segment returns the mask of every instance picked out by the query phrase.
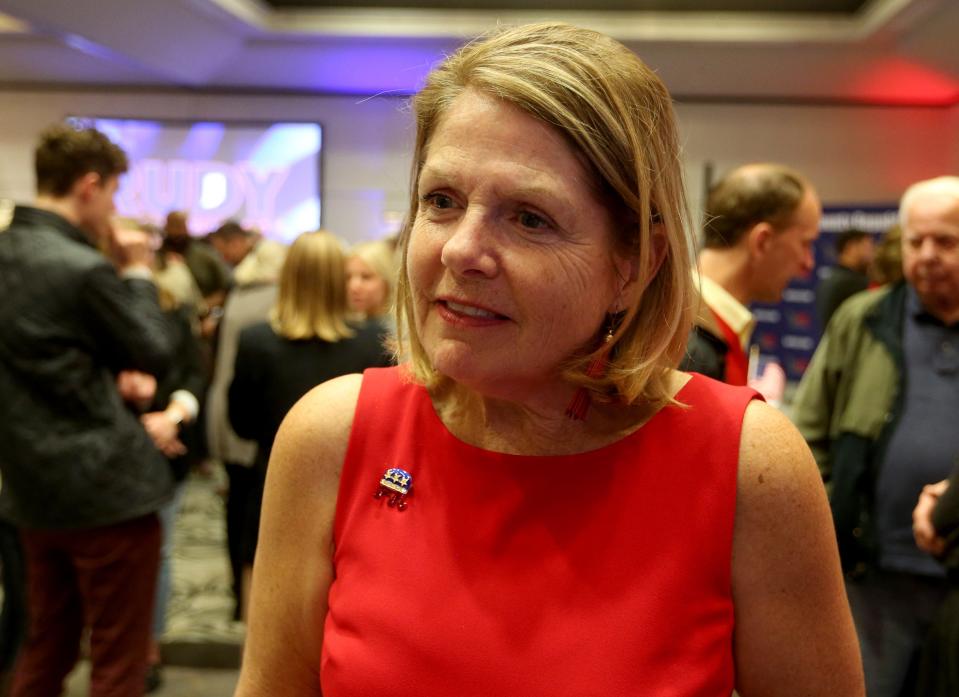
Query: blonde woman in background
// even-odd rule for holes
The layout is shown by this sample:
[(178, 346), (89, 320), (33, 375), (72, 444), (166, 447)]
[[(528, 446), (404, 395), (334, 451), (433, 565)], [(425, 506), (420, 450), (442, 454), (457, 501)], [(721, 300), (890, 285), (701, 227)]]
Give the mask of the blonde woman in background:
[(384, 318), (391, 308), (398, 268), (392, 246), (384, 241), (359, 243), (351, 249), (346, 262), (346, 277), (348, 301), (351, 311), (366, 318)]
[(285, 415), (298, 399), (316, 385), (339, 376), (389, 364), (390, 359), (381, 345), (378, 326), (349, 321), (347, 308), (344, 253), (338, 240), (330, 232), (318, 231), (300, 235), (290, 248), (280, 274), (278, 294), (268, 322), (257, 323), (241, 331), (236, 356), (233, 379), (228, 392), (228, 412), (231, 425), (238, 436), (255, 441), (258, 447), (254, 464), (256, 482), (248, 498), (241, 553), (248, 575), (256, 547), (263, 479), (275, 436)]

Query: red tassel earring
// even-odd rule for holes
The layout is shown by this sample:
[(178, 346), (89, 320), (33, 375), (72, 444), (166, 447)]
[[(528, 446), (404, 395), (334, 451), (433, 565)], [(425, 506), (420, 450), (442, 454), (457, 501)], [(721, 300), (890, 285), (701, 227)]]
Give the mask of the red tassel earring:
[[(605, 372), (608, 365), (608, 356), (616, 324), (610, 316), (607, 322), (607, 330), (604, 340), (603, 347), (598, 355), (588, 365), (585, 372), (589, 378), (600, 378)], [(591, 401), (590, 391), (584, 386), (578, 388), (566, 409), (565, 414), (569, 419), (581, 421), (585, 420)]]

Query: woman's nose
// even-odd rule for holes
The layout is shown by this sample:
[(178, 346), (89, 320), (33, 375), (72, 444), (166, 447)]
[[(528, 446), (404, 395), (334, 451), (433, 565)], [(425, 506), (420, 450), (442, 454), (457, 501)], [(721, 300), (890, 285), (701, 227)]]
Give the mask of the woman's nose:
[(495, 243), (495, 236), (492, 232), (492, 225), (481, 210), (472, 210), (468, 208), (460, 218), (451, 227), (451, 232), (444, 244), (441, 254), (441, 262), (454, 273), (465, 276), (473, 276), (494, 277), (498, 270), (498, 256)]

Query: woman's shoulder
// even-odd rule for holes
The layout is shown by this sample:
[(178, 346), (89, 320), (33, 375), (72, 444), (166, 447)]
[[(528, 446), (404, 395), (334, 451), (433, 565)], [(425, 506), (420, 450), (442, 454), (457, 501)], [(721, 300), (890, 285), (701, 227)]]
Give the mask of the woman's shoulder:
[(780, 410), (760, 401), (753, 401), (747, 407), (743, 416), (740, 447), (738, 485), (738, 516), (755, 524), (757, 530), (771, 530), (767, 525), (781, 523), (784, 516), (801, 515), (807, 510), (827, 507), (824, 488), (819, 471), (811, 452), (799, 431)]
[[(740, 467), (744, 474), (754, 473), (757, 483), (765, 483), (765, 478), (759, 476), (765, 471), (778, 470), (778, 476), (791, 479), (812, 462), (812, 457), (804, 439), (792, 422), (777, 408), (769, 405), (760, 400), (754, 400), (748, 404), (743, 416), (740, 459)], [(819, 470), (813, 466), (817, 479)]]
[[(833, 524), (824, 488), (813, 457), (799, 432), (778, 409), (754, 400), (745, 410), (741, 440), (732, 563), (733, 598), (736, 610), (735, 646), (738, 689), (744, 693), (768, 694), (786, 672), (793, 674), (795, 693), (864, 695), (855, 634), (845, 598)], [(803, 646), (797, 651), (796, 636), (803, 637)]]

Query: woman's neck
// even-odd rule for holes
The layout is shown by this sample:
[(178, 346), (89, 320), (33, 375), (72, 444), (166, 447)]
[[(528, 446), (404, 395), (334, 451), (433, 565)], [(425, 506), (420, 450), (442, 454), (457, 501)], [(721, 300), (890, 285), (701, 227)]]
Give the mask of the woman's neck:
[[(596, 449), (621, 439), (641, 426), (655, 413), (647, 403), (630, 405), (593, 403), (582, 421), (571, 419), (566, 415), (566, 408), (575, 390), (569, 386), (554, 390), (540, 398), (515, 400), (489, 397), (460, 385), (454, 385), (433, 392), (432, 398), (437, 413), (444, 424), (456, 437), (470, 444), (490, 451), (526, 455), (569, 455)], [(675, 392), (682, 387), (689, 375), (674, 372)]]

